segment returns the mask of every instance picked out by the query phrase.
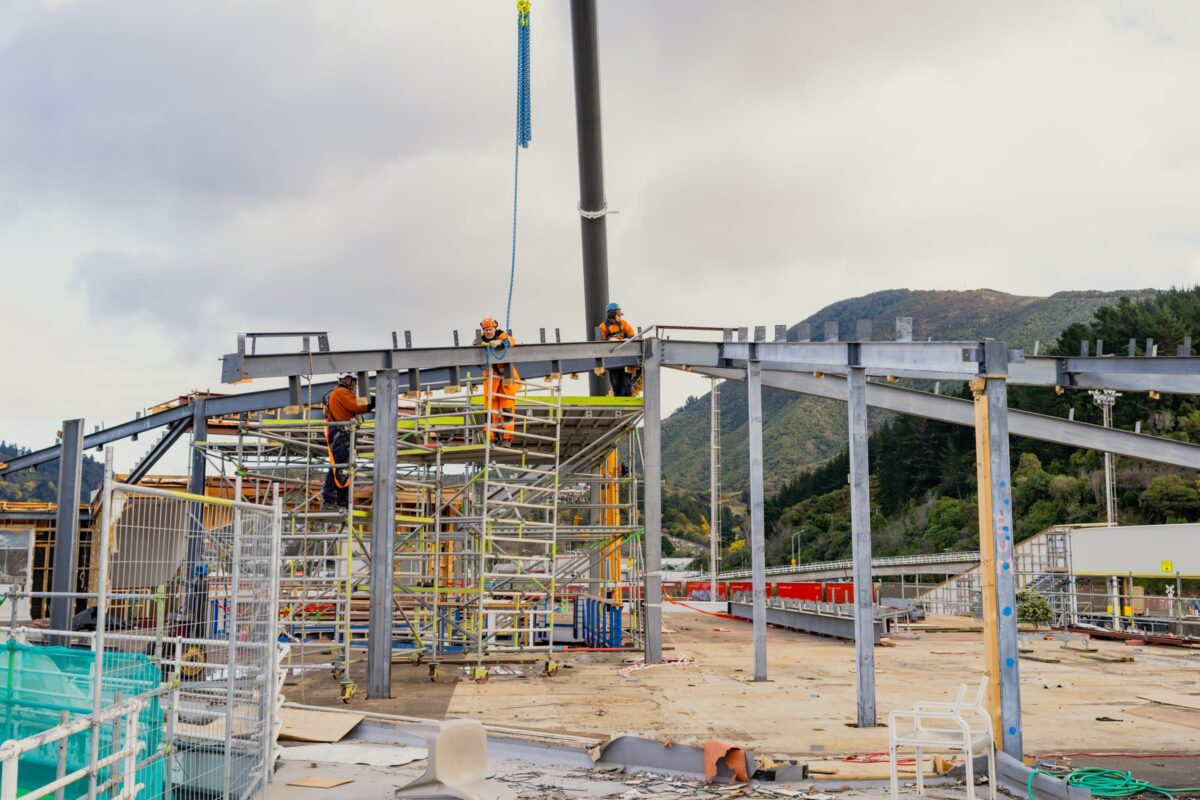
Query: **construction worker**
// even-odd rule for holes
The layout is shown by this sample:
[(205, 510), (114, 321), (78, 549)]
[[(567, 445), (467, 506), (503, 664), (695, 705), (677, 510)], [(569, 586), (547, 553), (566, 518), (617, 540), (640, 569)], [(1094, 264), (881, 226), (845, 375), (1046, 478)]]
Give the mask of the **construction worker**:
[[(327, 425), (325, 427), (325, 437), (331, 466), (326, 478), (322, 492), (322, 505), (344, 509), (349, 507), (349, 489), (350, 479), (344, 468), (340, 469), (336, 465), (346, 465), (350, 458), (350, 428), (346, 425)], [(348, 373), (340, 376), (337, 384), (325, 399), (325, 422), (345, 423), (352, 421), (360, 414), (372, 411), (375, 407), (375, 398), (371, 397), (364, 403), (360, 403), (356, 394), (357, 380), (355, 375)]]
[(485, 405), (491, 408), (491, 423), (492, 429), (489, 433), (489, 438), (495, 441), (495, 429), (499, 428), (503, 430), (503, 440), (512, 442), (515, 428), (513, 416), (515, 409), (515, 398), (520, 379), (515, 366), (498, 360), (503, 357), (507, 347), (515, 344), (515, 340), (510, 333), (499, 329), (496, 320), (491, 317), (486, 317), (480, 322), (481, 336), (481, 344), (493, 348), (498, 354), (489, 359), (490, 367), (488, 376), (484, 380)]
[[(607, 314), (605, 322), (601, 326), (601, 333), (604, 340), (611, 340), (622, 341), (637, 336), (634, 327), (624, 319), (619, 303), (610, 302), (607, 307)], [(608, 369), (613, 396), (620, 397), (627, 397), (632, 396), (637, 376), (624, 367), (615, 367)]]

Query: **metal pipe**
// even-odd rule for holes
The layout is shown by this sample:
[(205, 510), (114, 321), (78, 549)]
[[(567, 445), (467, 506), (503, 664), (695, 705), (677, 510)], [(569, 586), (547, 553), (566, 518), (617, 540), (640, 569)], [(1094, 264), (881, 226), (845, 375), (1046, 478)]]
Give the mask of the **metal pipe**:
[[(595, 0), (571, 0), (571, 21), (580, 188), (580, 210), (586, 337), (588, 341), (598, 340), (597, 328), (605, 320), (605, 308), (609, 300), (606, 225), (607, 206), (603, 178), (600, 83), (597, 33), (597, 12)], [(592, 395), (603, 395), (607, 393), (605, 376), (589, 375), (589, 387)]]

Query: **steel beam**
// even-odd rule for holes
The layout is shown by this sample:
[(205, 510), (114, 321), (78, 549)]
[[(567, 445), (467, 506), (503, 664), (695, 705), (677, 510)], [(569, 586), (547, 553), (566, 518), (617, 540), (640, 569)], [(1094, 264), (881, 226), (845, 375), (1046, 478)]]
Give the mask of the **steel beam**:
[(394, 512), (396, 493), (397, 410), (399, 390), (399, 374), (393, 370), (386, 370), (377, 374), (376, 391), (374, 467), (371, 524), (371, 576), (368, 655), (368, 696), (372, 699), (390, 698), (394, 585), (394, 551), (395, 529)]
[[(58, 490), (51, 589), (57, 594), (50, 601), (51, 630), (68, 631), (74, 611), (74, 599), (65, 595), (76, 591), (79, 530), (79, 508), (80, 504), (84, 419), (64, 420), (63, 425), (58, 478)], [(56, 637), (55, 644), (64, 645), (68, 643), (61, 637)]]
[[(854, 641), (858, 635), (857, 623), (853, 615), (822, 612), (816, 607), (809, 609), (800, 607), (792, 608), (773, 604), (766, 608), (766, 621), (770, 625), (808, 633)], [(729, 615), (746, 620), (752, 620), (754, 616), (753, 605), (741, 602), (731, 601), (729, 605)], [(877, 644), (886, 633), (886, 624), (884, 620), (877, 619), (870, 622), (872, 644)]]
[(866, 388), (865, 369), (853, 368), (847, 377), (852, 546), (854, 579), (855, 643), (857, 687), (857, 721), (860, 728), (874, 727), (876, 719), (874, 640), (874, 615), (871, 570), (871, 539)]
[[(993, 340), (954, 342), (768, 342), (756, 351), (766, 370), (795, 370), (844, 375), (848, 368), (849, 346), (860, 344), (859, 361), (869, 376), (943, 380), (967, 380), (982, 373), (983, 352), (987, 346), (1001, 346)], [(1200, 394), (1200, 357), (1080, 357), (1076, 358), (1026, 357), (1021, 350), (1009, 350), (1010, 384), (1051, 387), (1104, 388), (1131, 391), (1157, 391), (1167, 393)], [(672, 340), (664, 344), (663, 361), (664, 366), (712, 367), (743, 367), (750, 354), (750, 342), (703, 342)]]
[(763, 468), (761, 366), (758, 361), (751, 359), (748, 364), (746, 374), (748, 404), (750, 507), (750, 545), (752, 578), (754, 681), (767, 681), (766, 607), (765, 550)]
[[(580, 193), (580, 213), (586, 330), (588, 341), (598, 340), (597, 329), (606, 319), (605, 308), (609, 300), (606, 225), (607, 207), (604, 186), (599, 61), (597, 37), (597, 10), (595, 0), (573, 0), (570, 5)], [(593, 397), (607, 394), (606, 377), (589, 373), (590, 390)]]
[[(441, 348), (414, 348), (255, 355), (234, 353), (223, 356), (222, 381), (228, 383), (250, 378), (254, 379), (303, 375), (319, 375), (352, 372), (390, 370), (405, 371), (413, 369), (427, 370), (476, 367), (475, 374), (482, 374), (487, 355), (482, 347), (445, 347)], [(507, 363), (522, 365), (521, 373), (528, 371), (523, 365), (533, 362), (565, 361), (575, 359), (591, 360), (593, 367), (597, 358), (607, 364), (607, 359), (636, 355), (636, 344), (603, 341), (594, 342), (543, 344), (520, 344), (509, 349), (503, 360)], [(628, 364), (635, 360), (620, 362)]]
[[(192, 412), (189, 404), (132, 420), (122, 424), (87, 435), (83, 440), (83, 450), (88, 450), (164, 426), (179, 420), (190, 420)], [(12, 458), (0, 468), (0, 476), (6, 475), (58, 459), (60, 450), (58, 444), (43, 449)]]
[(131, 484), (138, 484), (162, 457), (183, 435), (189, 429), (189, 419), (180, 419), (170, 424), (167, 431), (152, 447), (128, 475), (127, 482)]
[[(208, 416), (223, 417), (281, 408), (290, 404), (288, 387), (207, 398)], [(85, 436), (84, 450), (100, 446), (177, 422), (192, 419), (192, 410), (189, 403), (128, 422)], [(597, 362), (594, 357), (569, 359), (559, 362), (548, 360), (522, 363), (520, 373), (527, 378), (537, 378), (559, 373), (568, 374), (590, 372)], [(422, 390), (460, 385), (461, 379), (482, 375), (482, 368), (459, 369), (455, 367), (437, 369), (422, 369), (418, 372)], [(59, 449), (57, 445), (11, 459), (0, 470), (1, 476), (57, 459)], [(604, 358), (603, 362), (615, 368), (638, 364), (639, 357), (635, 343), (617, 351), (621, 355)], [(321, 399), (337, 385), (334, 381), (312, 384), (311, 394), (314, 399)], [(405, 372), (400, 376), (404, 385), (409, 385), (409, 374)], [(365, 383), (359, 390), (366, 391)]]
[(1111, 389), (1127, 391), (1158, 391), (1163, 393), (1200, 394), (1200, 357), (1094, 357), (1080, 356), (1076, 357), (1044, 357), (1026, 358), (1023, 363), (1011, 363), (1008, 383), (1015, 385), (1059, 386), (1086, 389)]
[[(1092, 449), (1200, 470), (1200, 446), (1096, 425), (1010, 409), (1008, 413), (1010, 434), (1086, 449)], [(877, 383), (867, 383), (867, 402), (869, 406), (970, 427), (974, 426), (974, 413), (970, 401)], [(846, 401), (846, 382), (841, 377), (826, 375), (823, 379), (800, 373), (763, 370), (763, 385), (841, 401)], [(735, 368), (696, 367), (692, 370), (699, 374), (741, 381), (745, 371)]]
[(644, 591), (645, 609), (645, 663), (650, 664), (661, 663), (662, 656), (661, 520), (662, 516), (661, 377), (659, 349), (661, 344), (658, 339), (644, 341), (644, 426), (643, 447), (645, 547)]

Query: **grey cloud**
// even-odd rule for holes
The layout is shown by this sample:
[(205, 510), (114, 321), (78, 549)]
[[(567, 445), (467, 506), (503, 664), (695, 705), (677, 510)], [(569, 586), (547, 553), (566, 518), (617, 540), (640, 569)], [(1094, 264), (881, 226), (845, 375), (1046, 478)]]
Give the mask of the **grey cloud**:
[[(638, 322), (791, 322), (846, 295), (896, 286), (960, 288), (985, 284), (1026, 293), (1200, 280), (1200, 159), (1193, 144), (1200, 133), (1200, 13), (1174, 6), (1077, 3), (720, 3), (604, 1), (600, 11), (608, 197), (612, 287)], [(301, 5), (281, 0), (216, 4), (135, 0), (125, 3), (85, 2), (21, 12), (0, 42), (0, 194), (31, 209), (85, 221), (75, 273), (93, 318), (166, 337), (187, 351), (211, 356), (246, 328), (328, 327), (347, 344), (382, 342), (391, 328), (411, 328), (435, 343), (473, 325), (482, 313), (503, 314), (508, 270), (513, 96), (511, 8), (474, 3)], [(566, 3), (543, 3), (534, 9), (534, 144), (522, 160), (520, 259), (513, 315), (526, 337), (544, 325), (578, 336), (581, 297), (570, 50)]]
[(374, 7), (395, 21), (390, 40), (370, 26), (371, 10), (341, 20), (289, 2), (225, 3), (137, 0), (130, 2), (85, 2), (29, 13), (0, 53), (0, 190), (118, 212), (168, 203), (177, 212), (230, 208), (316, 190), (328, 179), (371, 172), (384, 164), (435, 151), (478, 147), (486, 134), (479, 117), (505, 118), (508, 98), (473, 91), (468, 100), (461, 93), (493, 61), (509, 55), (500, 48), (463, 54), (458, 69), (425, 69), (429, 48), (464, 49), (466, 43), (451, 36), (438, 43), (416, 22), (421, 16)]

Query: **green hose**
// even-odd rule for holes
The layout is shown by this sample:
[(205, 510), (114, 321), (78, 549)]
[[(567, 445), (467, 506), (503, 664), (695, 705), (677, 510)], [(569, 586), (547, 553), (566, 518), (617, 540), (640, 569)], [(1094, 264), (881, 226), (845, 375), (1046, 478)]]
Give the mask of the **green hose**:
[[(1200, 787), (1187, 787), (1171, 789), (1156, 786), (1134, 778), (1130, 772), (1098, 768), (1081, 768), (1070, 772), (1066, 776), (1067, 785), (1088, 789), (1094, 797), (1128, 797), (1144, 792), (1157, 793), (1172, 799), (1176, 794), (1188, 792), (1200, 792)], [(1031, 773), (1027, 783), (1028, 800), (1035, 800), (1033, 790), (1033, 779), (1038, 773), (1058, 778), (1062, 775), (1035, 768)]]

